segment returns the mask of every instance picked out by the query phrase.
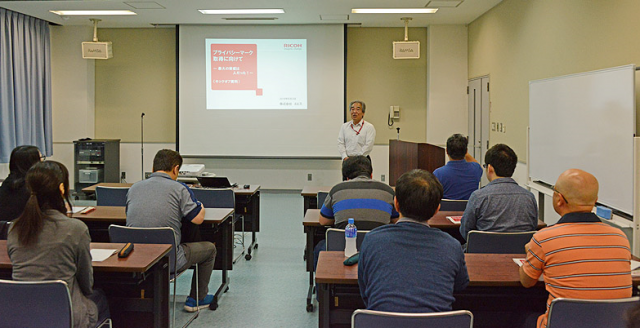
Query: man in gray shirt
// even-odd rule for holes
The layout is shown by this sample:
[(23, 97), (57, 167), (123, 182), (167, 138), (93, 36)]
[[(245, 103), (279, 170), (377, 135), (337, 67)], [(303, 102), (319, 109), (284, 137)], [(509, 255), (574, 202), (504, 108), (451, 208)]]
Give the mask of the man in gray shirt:
[[(208, 294), (208, 286), (213, 267), (216, 254), (216, 249), (214, 244), (210, 242), (196, 242), (182, 243), (182, 231), (183, 225), (200, 225), (204, 220), (205, 208), (195, 197), (192, 191), (184, 184), (176, 181), (182, 162), (182, 157), (177, 151), (162, 149), (156, 154), (153, 164), (153, 173), (148, 179), (135, 183), (130, 189), (127, 195), (126, 222), (128, 227), (169, 227), (174, 230), (178, 245), (176, 261), (176, 267), (178, 272), (184, 271), (196, 263), (198, 264), (198, 281), (193, 276), (191, 291), (184, 305), (185, 311), (194, 312), (199, 308), (205, 308), (213, 302), (213, 295)], [(196, 303), (196, 287), (200, 300)]]
[(487, 151), (485, 158), (486, 175), (490, 183), (484, 187), (472, 193), (461, 221), (460, 233), (465, 240), (469, 231), (473, 230), (505, 232), (532, 231), (536, 229), (538, 214), (536, 200), (532, 193), (518, 185), (511, 177), (517, 165), (517, 156), (511, 148), (503, 144), (496, 144)]

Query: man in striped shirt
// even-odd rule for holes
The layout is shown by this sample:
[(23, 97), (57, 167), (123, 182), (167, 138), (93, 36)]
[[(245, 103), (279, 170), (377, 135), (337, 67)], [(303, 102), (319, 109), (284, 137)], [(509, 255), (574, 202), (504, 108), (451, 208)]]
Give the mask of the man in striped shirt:
[[(525, 247), (527, 255), (526, 261), (520, 269), (520, 279), (523, 286), (532, 287), (537, 283), (539, 276), (543, 276), (546, 289), (549, 293), (547, 304), (547, 312), (552, 300), (556, 298), (599, 299), (625, 298), (632, 296), (632, 281), (630, 271), (630, 261), (631, 257), (629, 241), (621, 230), (602, 223), (598, 217), (591, 212), (597, 200), (598, 182), (594, 176), (582, 170), (570, 169), (561, 174), (553, 188), (553, 206), (556, 212), (562, 216), (558, 223), (537, 232)], [(547, 313), (538, 318), (537, 327), (547, 327)]]

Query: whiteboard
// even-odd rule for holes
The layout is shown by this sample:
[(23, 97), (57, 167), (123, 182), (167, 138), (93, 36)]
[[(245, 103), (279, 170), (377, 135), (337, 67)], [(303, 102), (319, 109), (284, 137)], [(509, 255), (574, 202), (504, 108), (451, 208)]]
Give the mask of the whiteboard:
[(600, 185), (598, 202), (626, 213), (633, 214), (633, 139), (635, 132), (635, 64), (613, 68), (534, 81), (529, 82), (529, 126), (529, 174), (532, 181), (538, 180), (553, 185), (561, 173), (569, 168), (579, 168), (595, 175)]

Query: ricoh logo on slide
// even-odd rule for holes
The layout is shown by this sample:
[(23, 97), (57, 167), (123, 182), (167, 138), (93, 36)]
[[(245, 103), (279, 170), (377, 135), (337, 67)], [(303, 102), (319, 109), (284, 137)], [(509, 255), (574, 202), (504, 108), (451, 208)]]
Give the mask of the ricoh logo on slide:
[(290, 44), (283, 44), (284, 50), (302, 50), (303, 46), (303, 44), (292, 43)]

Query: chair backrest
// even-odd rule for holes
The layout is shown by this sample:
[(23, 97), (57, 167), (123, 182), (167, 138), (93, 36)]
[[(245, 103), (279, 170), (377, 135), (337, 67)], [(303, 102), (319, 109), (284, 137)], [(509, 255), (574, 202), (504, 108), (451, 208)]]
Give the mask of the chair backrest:
[(352, 328), (373, 328), (380, 327), (409, 328), (417, 327), (426, 328), (471, 328), (473, 325), (473, 316), (471, 312), (465, 310), (431, 313), (405, 313), (387, 312), (359, 309), (354, 312), (352, 316)]
[(8, 235), (8, 232), (10, 227), (11, 221), (0, 221), (0, 240), (6, 240)]
[(73, 327), (73, 318), (71, 300), (70, 294), (66, 283), (60, 280), (50, 281), (18, 281), (0, 280), (0, 328), (11, 327), (41, 327), (66, 328)]
[(96, 196), (97, 206), (126, 206), (127, 193), (130, 188), (114, 187), (110, 187), (96, 186)]
[(207, 208), (235, 208), (235, 198), (234, 191), (228, 188), (214, 189), (194, 188), (192, 190), (196, 198)]
[(168, 244), (173, 247), (169, 253), (170, 267), (170, 271), (172, 274), (176, 272), (176, 260), (177, 248), (176, 241), (177, 239), (175, 233), (172, 228), (166, 227), (153, 227), (146, 228), (130, 227), (115, 225), (109, 225), (109, 235), (111, 243), (123, 243), (158, 244)]
[(319, 191), (317, 194), (317, 208), (320, 209), (321, 209), (329, 193), (327, 192)]
[(529, 242), (536, 231), (522, 232), (490, 232), (473, 230), (468, 233), (467, 240), (467, 253), (483, 253), (506, 254), (517, 254), (524, 253), (524, 246)]
[(460, 200), (442, 199), (440, 205), (441, 205), (440, 210), (441, 211), (464, 211), (466, 208), (468, 201), (466, 200)]
[(547, 325), (548, 328), (588, 328), (595, 327), (622, 328), (626, 327), (625, 318), (625, 311), (640, 304), (640, 297), (632, 297), (632, 298), (597, 300), (575, 299), (558, 298), (553, 300), (549, 309), (549, 315)]
[[(330, 228), (326, 230), (326, 251), (343, 251), (346, 245), (345, 236), (345, 230), (343, 229)], [(365, 237), (369, 230), (357, 230), (356, 248), (359, 250), (362, 243)]]

